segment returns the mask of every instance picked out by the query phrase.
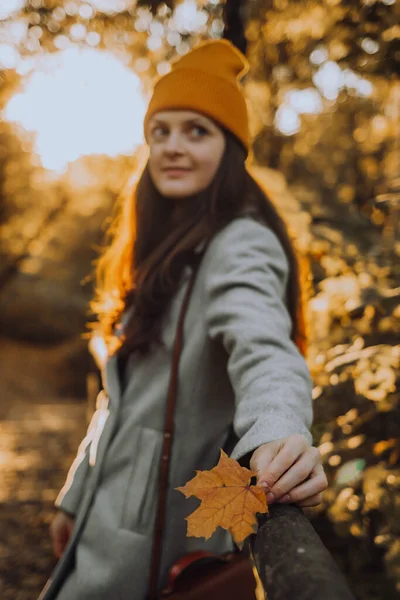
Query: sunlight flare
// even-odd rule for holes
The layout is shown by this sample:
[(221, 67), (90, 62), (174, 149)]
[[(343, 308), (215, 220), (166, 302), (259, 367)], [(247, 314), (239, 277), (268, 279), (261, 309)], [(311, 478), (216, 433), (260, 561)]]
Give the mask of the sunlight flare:
[(46, 169), (63, 172), (68, 164), (84, 155), (103, 154), (110, 156), (132, 153), (143, 141), (142, 124), (146, 107), (146, 102), (141, 91), (139, 77), (124, 65), (111, 53), (92, 49), (70, 48), (43, 58), (38, 67), (29, 78), (23, 90), (11, 98), (5, 109), (5, 117), (8, 121), (17, 123), (27, 131), (35, 133), (35, 149)]

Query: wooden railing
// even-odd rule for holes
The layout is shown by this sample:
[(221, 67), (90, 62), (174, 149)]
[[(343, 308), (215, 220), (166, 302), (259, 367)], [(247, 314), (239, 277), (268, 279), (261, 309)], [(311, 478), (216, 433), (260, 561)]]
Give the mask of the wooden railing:
[(300, 509), (294, 505), (271, 505), (269, 516), (259, 515), (259, 531), (251, 537), (250, 544), (254, 560), (261, 580), (269, 600), (356, 600), (333, 558), (324, 545), (309, 520)]

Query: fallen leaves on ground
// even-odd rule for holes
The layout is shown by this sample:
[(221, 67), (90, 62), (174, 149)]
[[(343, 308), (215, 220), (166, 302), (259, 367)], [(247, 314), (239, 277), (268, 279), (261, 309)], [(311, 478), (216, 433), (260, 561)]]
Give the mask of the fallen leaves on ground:
[(183, 486), (176, 489), (184, 494), (187, 498), (194, 496), (201, 500), (201, 505), (187, 518), (188, 524), (187, 536), (210, 538), (218, 526), (222, 527), (230, 532), (236, 544), (241, 548), (245, 539), (257, 530), (257, 524), (256, 513), (263, 513), (268, 512), (268, 508), (264, 488), (254, 485), (250, 485), (251, 478), (257, 474), (252, 471), (239, 465), (237, 461), (231, 458), (222, 450), (218, 464), (212, 469), (208, 471), (196, 471), (197, 475)]

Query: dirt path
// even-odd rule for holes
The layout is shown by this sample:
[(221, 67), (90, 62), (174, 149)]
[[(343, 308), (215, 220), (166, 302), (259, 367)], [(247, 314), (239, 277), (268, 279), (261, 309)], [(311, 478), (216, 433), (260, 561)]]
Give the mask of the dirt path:
[(49, 528), (54, 512), (53, 503), (62, 484), (78, 444), (84, 433), (86, 422), (86, 404), (71, 399), (60, 403), (34, 404), (30, 402), (15, 402), (8, 410), (3, 407), (0, 423), (0, 520), (1, 524), (0, 547), (0, 596), (2, 600), (36, 600), (55, 563), (49, 537)]

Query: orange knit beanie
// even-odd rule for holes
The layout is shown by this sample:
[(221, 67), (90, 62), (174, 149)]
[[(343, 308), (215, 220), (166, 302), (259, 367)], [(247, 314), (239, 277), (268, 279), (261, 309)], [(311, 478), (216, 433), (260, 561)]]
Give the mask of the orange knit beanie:
[(233, 133), (242, 143), (248, 152), (250, 143), (247, 108), (240, 80), (250, 67), (246, 58), (233, 44), (226, 40), (213, 40), (200, 43), (187, 54), (172, 63), (171, 71), (157, 80), (144, 121), (144, 131), (146, 136), (148, 123), (152, 115), (159, 111), (173, 109), (185, 109), (200, 112), (208, 116)]

